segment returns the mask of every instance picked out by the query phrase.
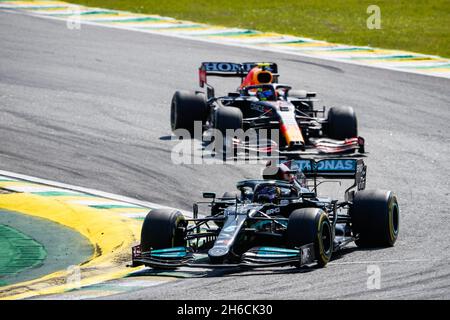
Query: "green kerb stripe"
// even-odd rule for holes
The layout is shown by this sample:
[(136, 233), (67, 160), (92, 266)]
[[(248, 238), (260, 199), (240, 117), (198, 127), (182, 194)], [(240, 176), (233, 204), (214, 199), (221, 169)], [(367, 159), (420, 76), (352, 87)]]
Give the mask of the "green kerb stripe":
[(117, 19), (113, 18), (109, 19), (103, 19), (93, 20), (91, 21), (104, 22), (108, 22), (125, 23), (132, 22), (151, 21), (161, 21), (165, 20), (170, 21), (174, 21), (171, 19), (169, 19), (161, 17), (162, 18), (156, 17), (137, 17), (135, 18)]
[(88, 15), (105, 14), (114, 14), (118, 15), (119, 13), (115, 11), (103, 10), (100, 10), (96, 11), (91, 11), (85, 12), (81, 12), (80, 15)]
[(222, 32), (218, 32), (204, 33), (196, 35), (197, 36), (209, 36), (207, 35), (213, 36), (211, 35), (220, 36), (229, 36), (248, 35), (259, 34), (259, 32), (251, 30), (245, 30), (243, 31), (232, 31), (228, 32), (226, 31)]
[[(96, 15), (101, 14), (113, 14), (117, 15), (119, 13), (107, 11), (89, 11), (87, 12), (83, 12), (77, 13), (73, 12), (69, 12), (55, 13), (50, 15), (52, 16), (63, 17), (75, 15), (86, 16)], [(113, 18), (114, 17), (110, 18), (113, 19)]]
[(17, 6), (19, 7), (12, 7), (15, 9), (33, 10), (39, 10), (56, 9), (64, 9), (69, 7), (67, 6), (33, 6), (21, 7)]
[(342, 48), (336, 47), (338, 48), (333, 48), (328, 51), (371, 51), (371, 49), (360, 47), (343, 48)]
[[(361, 59), (362, 60), (376, 60), (395, 59), (399, 59), (397, 60), (404, 59), (415, 59), (420, 58), (420, 56), (408, 55), (391, 55), (389, 56), (377, 56), (367, 57), (369, 56), (363, 57), (356, 57), (342, 58), (344, 59), (348, 59), (357, 60)], [(424, 59), (426, 58), (425, 56)]]
[(280, 45), (288, 44), (303, 43), (309, 42), (314, 43), (314, 42), (302, 40), (299, 39), (299, 40), (282, 41), (278, 42), (273, 42), (273, 44), (277, 45), (281, 44)]
[(165, 26), (159, 27), (151, 26), (147, 26), (143, 25), (141, 29), (152, 29), (150, 30), (157, 29), (171, 29), (169, 30), (178, 29), (197, 28), (202, 27), (202, 25), (191, 25), (187, 24), (187, 25), (180, 24), (180, 25), (175, 24), (172, 26)]
[(91, 195), (88, 195), (76, 192), (64, 191), (45, 191), (41, 192), (32, 192), (32, 194), (43, 196), (81, 196), (85, 197), (87, 196), (91, 197)]
[(450, 68), (450, 63), (448, 64), (435, 65), (425, 66), (414, 66), (410, 67), (406, 66), (399, 66), (402, 68), (406, 68), (423, 69), (427, 69), (444, 68)]

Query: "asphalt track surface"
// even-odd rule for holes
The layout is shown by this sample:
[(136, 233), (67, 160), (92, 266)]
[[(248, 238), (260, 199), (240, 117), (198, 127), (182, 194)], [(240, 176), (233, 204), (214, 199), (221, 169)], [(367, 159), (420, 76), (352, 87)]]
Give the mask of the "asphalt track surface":
[[(2, 169), (124, 195), (185, 209), (205, 191), (223, 192), (232, 189), (237, 180), (258, 176), (261, 168), (256, 166), (171, 165), (170, 151), (175, 142), (166, 140), (169, 133), (169, 103), (175, 89), (196, 89), (198, 81), (196, 71), (201, 61), (227, 61), (272, 60), (278, 62), (282, 81), (295, 87), (317, 91), (325, 105), (353, 105), (358, 113), (360, 133), (367, 140), (368, 188), (390, 189), (397, 192), (401, 210), (400, 236), (394, 248), (364, 251), (352, 247), (336, 258), (327, 268), (296, 271), (283, 268), (232, 273), (212, 273), (210, 277), (181, 280), (115, 297), (125, 299), (243, 299), (450, 298), (449, 204), (450, 80), (260, 51), (218, 45), (127, 31), (82, 25), (81, 30), (68, 30), (64, 22), (0, 12), (0, 165)], [(367, 289), (368, 265), (377, 265), (381, 272), (381, 290)]]

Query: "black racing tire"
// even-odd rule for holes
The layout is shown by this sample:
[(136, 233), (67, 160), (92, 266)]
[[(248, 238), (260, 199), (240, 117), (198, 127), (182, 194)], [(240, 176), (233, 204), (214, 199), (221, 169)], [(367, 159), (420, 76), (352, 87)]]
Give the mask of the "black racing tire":
[(358, 133), (357, 126), (357, 118), (353, 108), (345, 106), (343, 107), (333, 107), (329, 109), (328, 116), (327, 133), (329, 138), (339, 140), (343, 140), (347, 138), (352, 138), (357, 137)]
[(374, 190), (364, 190), (356, 192), (349, 212), (351, 216), (353, 234), (360, 238), (354, 242), (360, 247), (393, 247), (398, 237), (400, 217), (400, 213), (396, 195), (392, 191)]
[(304, 101), (298, 102), (294, 102), (294, 104), (298, 110), (302, 111), (303, 112), (311, 112), (314, 110), (314, 106), (313, 101), (304, 100), (307, 99), (307, 91), (305, 90), (298, 90), (292, 89), (288, 91), (288, 97), (301, 99)]
[(323, 210), (316, 208), (303, 208), (295, 210), (290, 214), (286, 233), (287, 237), (288, 246), (293, 248), (312, 243), (314, 244), (315, 255), (317, 262), (320, 267), (324, 267), (330, 260), (333, 252), (333, 237), (332, 226), (327, 215)]
[(185, 246), (184, 235), (178, 228), (186, 224), (184, 216), (179, 211), (170, 209), (154, 209), (148, 213), (144, 221), (141, 231), (141, 250), (145, 252), (151, 249), (159, 249), (170, 248), (180, 246)]
[[(243, 128), (243, 116), (242, 112), (239, 108), (233, 107), (218, 107), (214, 114), (214, 128), (222, 134), (222, 138), (218, 140), (215, 140), (215, 149), (217, 154), (222, 156), (225, 159), (227, 155), (226, 153), (227, 149), (233, 153), (232, 155), (234, 156), (234, 150), (232, 147), (232, 141), (226, 140), (227, 129), (237, 130)], [(222, 144), (218, 143), (221, 140)]]
[(242, 112), (239, 108), (233, 107), (219, 107), (215, 112), (214, 125), (215, 129), (219, 130), (225, 136), (227, 129), (234, 129), (232, 130), (242, 129), (243, 125), (243, 116)]
[(207, 110), (208, 110), (204, 95), (200, 93), (193, 93), (186, 91), (176, 91), (172, 98), (171, 107), (171, 113), (170, 118), (172, 131), (179, 129), (184, 129), (188, 130), (191, 135), (194, 133), (194, 121), (201, 121), (202, 125), (206, 122), (207, 116)]
[(306, 90), (290, 89), (288, 92), (288, 97), (298, 98), (303, 99), (307, 98), (307, 92)]

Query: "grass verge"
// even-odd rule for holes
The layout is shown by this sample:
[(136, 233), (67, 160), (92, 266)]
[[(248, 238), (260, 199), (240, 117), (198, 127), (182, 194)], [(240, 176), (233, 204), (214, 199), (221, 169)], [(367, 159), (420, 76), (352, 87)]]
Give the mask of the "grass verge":
[[(275, 32), (307, 37), (339, 43), (405, 50), (422, 53), (435, 54), (450, 58), (450, 0), (435, 0), (431, 1), (415, 0), (293, 0), (249, 0), (245, 1), (229, 0), (167, 0), (163, 1), (149, 0), (67, 0), (71, 2), (89, 6), (117, 9), (141, 13), (159, 14), (180, 19), (226, 26), (254, 29), (262, 31)], [(367, 12), (368, 6), (374, 4), (379, 6), (381, 11), (381, 29), (367, 29), (367, 19), (371, 16)]]

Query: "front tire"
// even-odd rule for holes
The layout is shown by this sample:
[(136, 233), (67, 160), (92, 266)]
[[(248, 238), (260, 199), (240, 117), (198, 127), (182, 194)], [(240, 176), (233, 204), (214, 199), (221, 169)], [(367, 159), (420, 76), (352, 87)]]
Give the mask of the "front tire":
[(327, 215), (323, 210), (316, 208), (301, 208), (293, 211), (289, 217), (287, 232), (287, 239), (289, 247), (298, 247), (312, 243), (314, 244), (315, 255), (317, 262), (320, 267), (324, 267), (330, 260), (333, 252), (333, 234), (331, 224)]
[(352, 107), (333, 107), (329, 109), (328, 117), (327, 132), (329, 138), (339, 140), (344, 140), (344, 139), (357, 137), (358, 134), (357, 129), (357, 120), (356, 115)]
[(148, 213), (144, 221), (141, 231), (141, 250), (145, 252), (151, 249), (162, 249), (180, 246), (185, 246), (184, 235), (179, 228), (186, 225), (184, 216), (178, 210), (164, 209), (154, 209)]
[(355, 236), (360, 236), (355, 243), (360, 247), (393, 247), (398, 237), (399, 227), (399, 208), (396, 195), (392, 191), (372, 190), (364, 190), (357, 192), (356, 191), (350, 211), (353, 232)]

